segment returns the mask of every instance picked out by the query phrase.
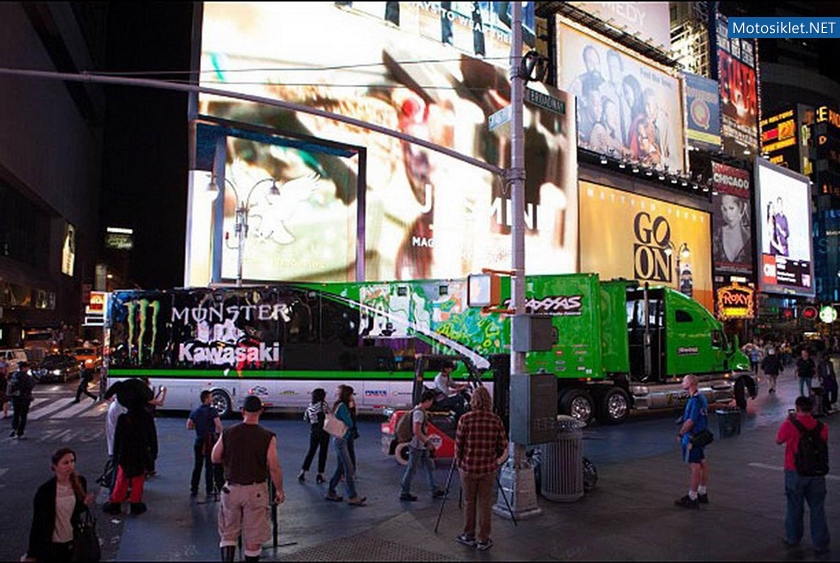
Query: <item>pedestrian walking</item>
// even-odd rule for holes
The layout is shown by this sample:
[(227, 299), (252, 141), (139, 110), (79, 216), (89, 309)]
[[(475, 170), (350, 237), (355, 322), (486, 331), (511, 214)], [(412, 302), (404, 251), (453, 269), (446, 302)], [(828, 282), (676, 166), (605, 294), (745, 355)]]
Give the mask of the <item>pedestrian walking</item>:
[(707, 488), (709, 476), (709, 468), (704, 451), (704, 447), (692, 444), (691, 438), (701, 432), (708, 429), (708, 404), (706, 398), (698, 389), (698, 383), (696, 375), (690, 374), (683, 377), (682, 388), (688, 391), (689, 397), (684, 410), (678, 435), (681, 445), (683, 461), (689, 464), (690, 474), (690, 485), (688, 494), (675, 501), (676, 505), (684, 508), (699, 509), (699, 504), (709, 504)]
[(140, 515), (147, 511), (147, 506), (142, 501), (146, 475), (151, 462), (149, 456), (152, 449), (151, 443), (156, 442), (156, 436), (153, 419), (146, 409), (142, 399), (132, 404), (127, 405), (127, 412), (118, 417), (114, 435), (113, 455), (117, 468), (116, 482), (108, 500), (102, 509), (109, 514), (120, 514), (122, 503), (128, 500), (131, 505), (130, 511), (132, 515)]
[(97, 396), (89, 391), (88, 388), (94, 377), (94, 371), (90, 368), (86, 368), (81, 371), (80, 381), (77, 387), (75, 398), (73, 401), (74, 404), (78, 404), (83, 393), (89, 397), (95, 402), (99, 399)]
[[(475, 391), (471, 399), (469, 412), (460, 417), (456, 432), (455, 454), (465, 501), (465, 522), (463, 532), (455, 540), (464, 545), (473, 546), (482, 551), (491, 548), (493, 544), (491, 536), (491, 520), (493, 500), (493, 486), (498, 467), (507, 455), (508, 441), (504, 426), (500, 418), (493, 411), (492, 398), (485, 387), (479, 386)], [(479, 531), (476, 537), (476, 523)]]
[(749, 360), (750, 358), (752, 372), (757, 375), (759, 366), (762, 359), (763, 355), (761, 347), (754, 343), (752, 343), (749, 352)]
[(329, 488), (325, 499), (329, 501), (341, 502), (344, 498), (336, 493), (336, 488), (343, 477), (348, 498), (347, 503), (352, 506), (363, 506), (366, 502), (366, 497), (359, 497), (355, 485), (355, 465), (350, 456), (348, 446), (353, 440), (353, 430), (356, 424), (351, 415), (350, 406), (353, 401), (354, 389), (348, 385), (340, 385), (339, 390), (339, 397), (333, 406), (334, 417), (345, 424), (346, 429), (343, 436), (333, 436), (333, 446), (336, 454), (337, 466), (335, 471), (329, 482)]
[(785, 445), (784, 482), (786, 501), (785, 534), (785, 543), (789, 548), (798, 546), (804, 534), (804, 504), (809, 504), (811, 537), (816, 554), (828, 553), (830, 538), (825, 512), (826, 480), (824, 475), (805, 475), (803, 469), (799, 450), (804, 446), (801, 437), (803, 433), (813, 431), (820, 425), (817, 438), (827, 445), (828, 439), (828, 426), (812, 417), (812, 402), (809, 397), (801, 396), (796, 399), (795, 410), (781, 425), (777, 434), (776, 443)]
[(775, 393), (778, 377), (783, 371), (780, 355), (776, 353), (776, 349), (773, 347), (768, 347), (767, 354), (762, 362), (761, 368), (769, 380), (769, 386), (768, 393), (771, 394)]
[(838, 393), (838, 384), (832, 358), (830, 353), (824, 352), (817, 367), (818, 376), (821, 381), (821, 385), (824, 391), (824, 409), (826, 413), (830, 412), (834, 409), (834, 405), (837, 401)]
[(74, 536), (73, 532), (81, 516), (94, 503), (94, 495), (87, 492), (87, 482), (85, 477), (76, 473), (76, 454), (72, 449), (64, 447), (55, 451), (51, 457), (51, 466), (54, 476), (39, 487), (34, 497), (33, 506), (33, 513), (29, 537), (27, 552), (22, 560), (42, 562), (71, 562)]
[(800, 352), (800, 357), (797, 361), (795, 374), (799, 382), (799, 392), (800, 396), (809, 396), (813, 377), (816, 372), (816, 366), (813, 359), (811, 358), (807, 347), (803, 347)]
[(435, 448), (428, 433), (428, 419), (427, 412), (433, 403), (436, 395), (433, 390), (426, 390), (422, 393), (420, 401), (410, 412), (402, 416), (411, 417), (412, 437), (409, 443), (409, 459), (400, 484), (401, 488), (400, 501), (415, 501), (419, 498), (411, 493), (411, 483), (415, 473), (419, 469), (425, 471), (428, 480), (430, 492), (433, 498), (439, 498), (445, 495), (445, 492), (437, 487), (434, 474), (435, 466), (432, 458)]
[(3, 415), (3, 419), (7, 419), (9, 416), (8, 412), (9, 408), (9, 399), (7, 394), (8, 376), (9, 378), (8, 369), (8, 363), (2, 358), (0, 358), (0, 407), (2, 407)]
[(261, 401), (256, 395), (248, 395), (244, 401), (242, 411), (243, 421), (224, 430), (212, 450), (212, 461), (224, 467), (225, 484), (222, 489), (218, 520), (220, 540), (221, 561), (226, 562), (234, 561), (237, 543), (241, 535), (244, 548), (245, 561), (252, 562), (259, 561), (263, 543), (270, 539), (269, 513), (270, 503), (267, 479), (271, 478), (275, 488), (274, 502), (280, 504), (284, 502), (283, 474), (277, 451), (277, 441), (274, 433), (260, 426), (259, 420), (264, 408)]
[(193, 446), (194, 458), (194, 465), (191, 478), (190, 495), (194, 497), (198, 494), (199, 484), (203, 467), (205, 475), (205, 491), (208, 496), (220, 490), (223, 484), (221, 475), (217, 478), (217, 473), (211, 458), (211, 454), (218, 437), (222, 433), (223, 429), (218, 411), (211, 405), (212, 393), (208, 389), (200, 392), (200, 405), (193, 410), (188, 417), (186, 425), (187, 429), (195, 431), (195, 438)]
[(311, 403), (307, 408), (303, 417), (310, 427), (310, 441), (309, 448), (302, 465), (298, 478), (299, 483), (304, 483), (306, 479), (306, 473), (310, 468), (316, 452), (318, 453), (318, 472), (316, 478), (316, 483), (321, 484), (325, 482), (324, 474), (328, 452), (330, 435), (324, 429), (324, 421), (329, 408), (326, 402), (326, 391), (322, 388), (316, 388), (311, 395)]
[(7, 394), (11, 399), (13, 410), (12, 429), (8, 436), (23, 440), (26, 427), (29, 409), (33, 398), (33, 392), (35, 385), (35, 378), (31, 375), (28, 362), (23, 361), (19, 363), (18, 368), (10, 377), (7, 386)]

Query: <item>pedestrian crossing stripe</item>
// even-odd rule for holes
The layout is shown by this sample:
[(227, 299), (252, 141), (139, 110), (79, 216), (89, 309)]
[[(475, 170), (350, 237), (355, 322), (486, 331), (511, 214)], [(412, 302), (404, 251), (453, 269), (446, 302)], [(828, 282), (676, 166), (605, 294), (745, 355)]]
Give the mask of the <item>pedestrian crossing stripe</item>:
[[(49, 404), (43, 404), (48, 400), (44, 398), (36, 398), (33, 402), (28, 416), (28, 420), (37, 420), (48, 416), (52, 419), (65, 419), (77, 416), (91, 417), (103, 415), (107, 410), (107, 404), (103, 402), (99, 402), (95, 403), (89, 400), (85, 400), (78, 404), (72, 404), (72, 400), (66, 397), (62, 397)], [(45, 405), (39, 408), (32, 408), (34, 405)]]
[(60, 411), (53, 415), (52, 418), (61, 419), (70, 418), (84, 411), (88, 410), (91, 406), (93, 402), (85, 401), (74, 404), (70, 407)]

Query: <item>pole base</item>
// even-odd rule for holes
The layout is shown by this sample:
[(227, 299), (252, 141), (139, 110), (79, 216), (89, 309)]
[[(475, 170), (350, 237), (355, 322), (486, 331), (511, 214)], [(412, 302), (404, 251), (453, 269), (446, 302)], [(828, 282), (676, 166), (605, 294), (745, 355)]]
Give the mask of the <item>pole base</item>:
[(536, 486), (534, 476), (534, 470), (530, 466), (515, 468), (513, 463), (509, 461), (500, 470), (498, 483), (500, 490), (493, 508), (495, 514), (509, 519), (522, 520), (540, 515), (542, 511), (537, 504)]

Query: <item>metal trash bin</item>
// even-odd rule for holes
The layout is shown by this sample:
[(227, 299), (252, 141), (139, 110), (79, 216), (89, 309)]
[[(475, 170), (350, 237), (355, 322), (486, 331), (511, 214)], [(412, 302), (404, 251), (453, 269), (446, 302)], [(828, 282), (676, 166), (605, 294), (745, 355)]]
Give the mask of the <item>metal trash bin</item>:
[(741, 410), (737, 407), (725, 407), (716, 410), (719, 426), (719, 433), (721, 438), (728, 437), (740, 434), (741, 426)]
[(565, 415), (557, 415), (557, 441), (541, 445), (540, 478), (541, 495), (549, 500), (561, 502), (570, 502), (580, 499), (584, 493), (582, 442), (582, 423), (573, 417)]

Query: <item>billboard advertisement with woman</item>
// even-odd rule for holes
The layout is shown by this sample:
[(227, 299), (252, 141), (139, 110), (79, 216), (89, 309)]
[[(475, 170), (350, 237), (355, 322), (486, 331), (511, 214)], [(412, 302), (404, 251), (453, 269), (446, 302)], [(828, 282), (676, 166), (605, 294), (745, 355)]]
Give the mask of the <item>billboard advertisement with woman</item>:
[(716, 162), (712, 162), (714, 192), (712, 198), (714, 209), (713, 221), (714, 231), (712, 243), (712, 253), (716, 271), (749, 274), (753, 271), (753, 251), (749, 172)]
[(559, 64), (558, 86), (576, 96), (578, 101), (578, 145), (596, 152), (639, 162), (644, 165), (660, 168), (668, 167), (671, 172), (684, 171), (683, 114), (680, 80), (616, 47), (612, 46), (561, 22), (558, 26)]
[(756, 191), (756, 216), (761, 225), (757, 231), (760, 241), (761, 261), (760, 288), (762, 292), (814, 296), (815, 292), (813, 273), (813, 253), (811, 231), (811, 209), (810, 182), (807, 177), (771, 163), (762, 158), (755, 158)]

